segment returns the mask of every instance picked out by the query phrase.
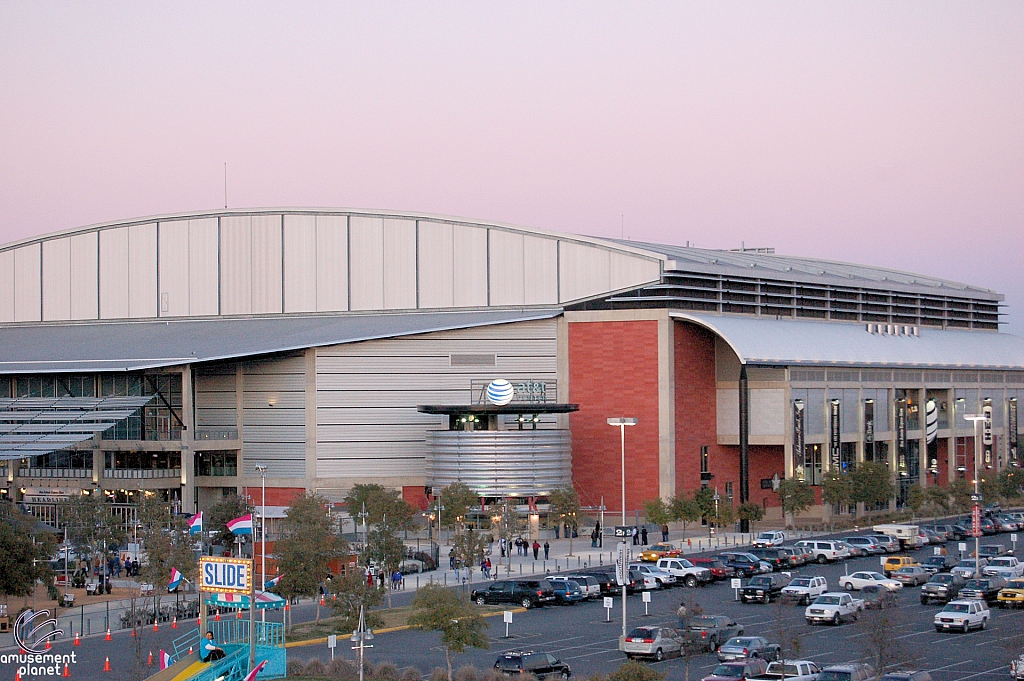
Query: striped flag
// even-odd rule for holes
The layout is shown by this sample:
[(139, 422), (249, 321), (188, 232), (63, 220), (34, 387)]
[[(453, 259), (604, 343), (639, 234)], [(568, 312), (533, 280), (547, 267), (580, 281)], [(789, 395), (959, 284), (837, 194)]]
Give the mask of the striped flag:
[(173, 591), (179, 586), (183, 579), (183, 575), (177, 569), (172, 567), (170, 580), (168, 584), (168, 591)]
[(160, 649), (160, 668), (161, 670), (165, 669), (173, 664), (173, 661), (170, 654), (165, 651), (166, 650)]
[(235, 535), (253, 535), (253, 518), (251, 513), (229, 521), (226, 524), (227, 528)]
[(273, 588), (277, 586), (284, 574), (281, 574), (271, 579), (266, 581), (265, 584), (264, 590), (268, 590)]
[(251, 671), (245, 677), (244, 681), (254, 681), (256, 677), (263, 669), (266, 665), (267, 661), (263, 660)]
[(193, 535), (201, 533), (203, 530), (203, 513), (201, 511), (191, 518), (188, 525), (189, 529), (189, 534)]

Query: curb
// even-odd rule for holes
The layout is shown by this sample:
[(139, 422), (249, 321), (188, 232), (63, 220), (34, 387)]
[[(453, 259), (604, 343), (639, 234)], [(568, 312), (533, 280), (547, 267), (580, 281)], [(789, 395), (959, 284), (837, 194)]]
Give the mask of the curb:
[[(326, 643), (328, 637), (321, 637), (319, 638), (285, 643), (285, 648), (301, 647)], [(412, 628), (409, 624), (395, 627), (383, 628), (375, 631), (374, 635), (408, 630)], [(485, 613), (480, 617), (495, 617), (503, 614), (504, 611), (498, 612)], [(510, 610), (514, 613), (521, 613), (528, 611), (524, 608), (520, 607)]]

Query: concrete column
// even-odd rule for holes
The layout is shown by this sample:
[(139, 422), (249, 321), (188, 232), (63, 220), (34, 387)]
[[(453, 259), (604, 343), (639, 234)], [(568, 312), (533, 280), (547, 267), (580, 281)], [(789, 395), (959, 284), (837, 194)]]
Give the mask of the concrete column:
[(666, 309), (658, 318), (658, 379), (659, 456), (659, 494), (666, 502), (675, 494), (676, 488), (675, 386), (674, 329), (675, 322), (670, 318)]
[(192, 367), (186, 364), (182, 369), (182, 420), (184, 424), (181, 436), (181, 513), (194, 513), (196, 509), (195, 488), (194, 453), (193, 444), (195, 440), (195, 405)]

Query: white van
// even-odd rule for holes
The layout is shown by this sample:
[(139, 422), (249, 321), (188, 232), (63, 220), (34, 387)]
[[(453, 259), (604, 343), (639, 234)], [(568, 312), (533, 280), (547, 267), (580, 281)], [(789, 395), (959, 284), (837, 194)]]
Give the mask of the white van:
[(888, 535), (898, 538), (903, 549), (914, 549), (921, 546), (921, 541), (919, 535), (919, 527), (915, 525), (889, 524), (882, 524), (871, 527), (873, 531), (883, 535)]

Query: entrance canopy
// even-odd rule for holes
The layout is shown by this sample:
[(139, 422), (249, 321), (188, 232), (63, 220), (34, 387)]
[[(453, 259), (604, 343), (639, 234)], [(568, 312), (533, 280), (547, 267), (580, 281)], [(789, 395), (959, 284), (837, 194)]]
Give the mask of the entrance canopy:
[(12, 460), (48, 454), (85, 441), (125, 420), (151, 400), (153, 396), (127, 396), (121, 397), (0, 398), (0, 460)]
[[(208, 596), (207, 604), (212, 607), (245, 609), (249, 609), (249, 596), (244, 594), (222, 593), (213, 593)], [(279, 609), (285, 607), (285, 599), (271, 592), (264, 591), (256, 593), (256, 609), (263, 610)]]

